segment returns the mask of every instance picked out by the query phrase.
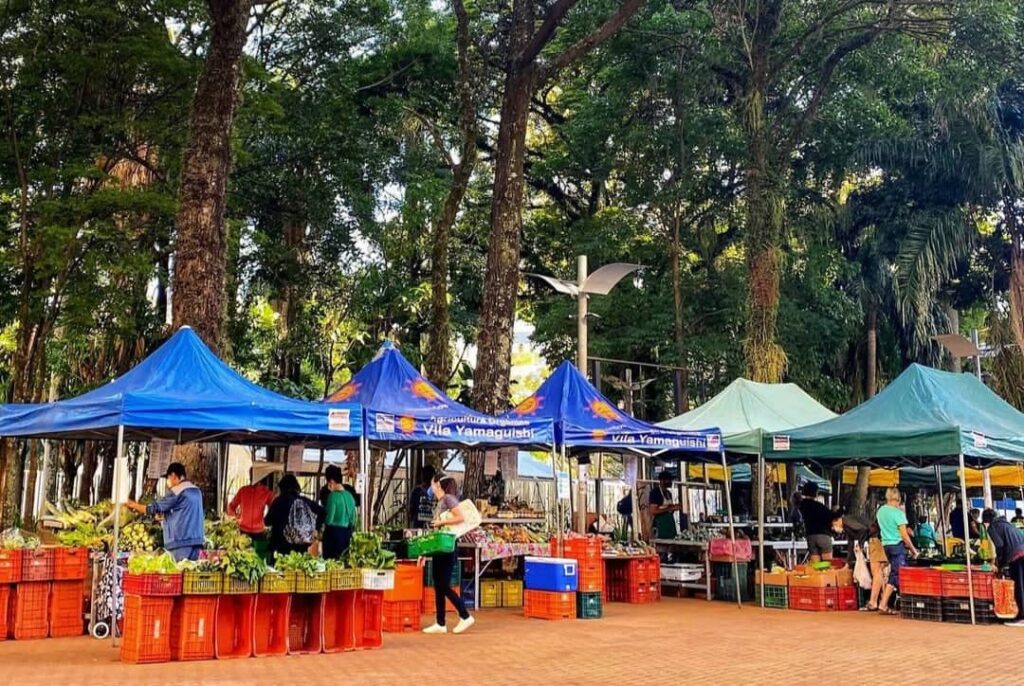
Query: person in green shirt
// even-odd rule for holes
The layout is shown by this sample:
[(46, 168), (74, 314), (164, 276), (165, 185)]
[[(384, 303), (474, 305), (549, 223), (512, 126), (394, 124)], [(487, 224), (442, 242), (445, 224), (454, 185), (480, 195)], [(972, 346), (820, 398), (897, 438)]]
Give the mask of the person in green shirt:
[(913, 557), (917, 557), (918, 552), (914, 545), (908, 529), (908, 521), (904, 510), (900, 507), (902, 499), (899, 489), (889, 487), (886, 491), (886, 504), (879, 508), (876, 519), (880, 532), (881, 541), (889, 563), (889, 577), (880, 602), (879, 611), (883, 614), (895, 614), (889, 607), (891, 596), (899, 588), (899, 568), (905, 566), (908, 552)]
[(344, 487), (341, 469), (335, 465), (329, 465), (325, 471), (325, 476), (327, 481), (328, 493), (325, 505), (325, 522), (322, 545), (324, 559), (339, 559), (348, 551), (356, 519), (356, 506), (354, 498)]

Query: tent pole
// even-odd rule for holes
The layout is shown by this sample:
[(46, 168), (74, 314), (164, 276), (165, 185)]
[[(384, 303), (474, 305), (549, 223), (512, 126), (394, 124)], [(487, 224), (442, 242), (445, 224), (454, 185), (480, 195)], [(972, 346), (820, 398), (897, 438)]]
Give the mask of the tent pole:
[(557, 460), (558, 450), (556, 445), (553, 441), (551, 448), (552, 470), (553, 482), (555, 491), (554, 514), (557, 530), (557, 544), (556, 557), (561, 557), (563, 553), (563, 539), (564, 533), (562, 525), (561, 510), (561, 503), (558, 494), (559, 485), (558, 478)]
[(942, 533), (943, 557), (947, 554), (948, 547), (947, 542), (947, 529), (949, 525), (947, 521), (944, 509), (944, 499), (942, 478), (940, 465), (934, 467), (936, 473), (938, 488), (938, 507), (937, 507)]
[(121, 517), (121, 510), (123, 503), (119, 474), (120, 463), (123, 458), (124, 428), (122, 424), (118, 426), (115, 462), (113, 476), (113, 493), (114, 521), (113, 544), (111, 553), (113, 566), (110, 573), (111, 585), (110, 597), (112, 604), (111, 636), (113, 645), (118, 647), (117, 610), (117, 600), (118, 592), (116, 567), (118, 563), (118, 552)]
[(961, 491), (961, 501), (965, 541), (965, 553), (966, 557), (971, 623), (972, 625), (976, 624), (974, 601), (973, 578), (971, 566), (971, 555), (967, 489), (964, 456), (962, 452), (959, 455), (959, 471)]
[[(764, 539), (765, 517), (764, 509), (765, 497), (765, 483), (766, 477), (763, 453), (759, 450), (758, 457), (758, 479), (759, 483), (758, 494), (758, 547), (759, 567), (763, 576), (765, 570)], [(762, 608), (765, 607), (765, 588), (764, 579), (759, 585), (760, 591), (760, 604)]]
[(724, 447), (720, 451), (720, 455), (724, 473), (725, 497), (727, 509), (728, 523), (728, 529), (733, 551), (732, 558), (733, 575), (736, 598), (738, 608), (742, 608), (742, 600), (740, 590), (740, 582), (738, 576), (738, 564), (736, 558), (736, 542), (731, 499), (731, 477), (726, 458), (726, 453)]
[(711, 522), (711, 518), (709, 498), (710, 494), (710, 483), (708, 471), (708, 466), (705, 461), (702, 465), (704, 486), (704, 492), (703, 496), (705, 520), (709, 523)]
[(366, 532), (370, 530), (369, 523), (368, 492), (367, 457), (366, 452), (368, 439), (364, 436), (360, 436), (359, 443), (359, 474), (356, 481), (361, 480), (363, 485), (362, 491), (360, 494), (361, 526), (361, 531)]

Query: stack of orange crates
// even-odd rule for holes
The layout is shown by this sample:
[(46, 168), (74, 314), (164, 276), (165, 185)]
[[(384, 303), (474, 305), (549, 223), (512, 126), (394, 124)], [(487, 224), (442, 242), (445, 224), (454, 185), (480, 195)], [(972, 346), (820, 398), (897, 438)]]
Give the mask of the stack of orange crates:
[(560, 592), (524, 590), (524, 615), (529, 618), (553, 620), (576, 620), (576, 592)]
[(8, 624), (7, 628), (9, 637), (17, 640), (46, 638), (49, 630), (49, 604), (50, 582), (32, 581), (34, 582), (23, 582), (13, 586), (9, 603)]
[(126, 595), (124, 601), (124, 629), (120, 651), (120, 661), (134, 664), (168, 662), (171, 658), (171, 646), (170, 637), (174, 598), (161, 596)]
[(618, 559), (610, 559), (606, 561), (606, 599), (611, 602), (642, 603), (652, 602), (660, 599), (660, 564), (655, 557), (634, 557)]
[[(400, 633), (406, 631), (414, 631), (420, 628), (421, 607), (424, 597), (423, 571), (416, 563), (402, 563), (396, 566), (394, 588), (383, 592), (383, 631)], [(432, 600), (434, 591), (432, 587), (430, 591)]]
[(54, 581), (51, 586), (49, 608), (49, 637), (70, 637), (84, 635), (84, 606), (85, 594), (84, 581)]

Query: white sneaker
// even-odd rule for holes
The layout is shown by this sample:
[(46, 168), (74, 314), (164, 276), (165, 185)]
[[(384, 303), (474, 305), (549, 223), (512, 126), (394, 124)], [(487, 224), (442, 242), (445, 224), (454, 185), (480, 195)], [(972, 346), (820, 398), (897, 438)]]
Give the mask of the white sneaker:
[(427, 634), (447, 634), (447, 627), (436, 623), (422, 630), (422, 633)]
[(1014, 627), (1024, 627), (1024, 619), (1012, 621), (1005, 623), (1005, 626)]
[(475, 621), (474, 617), (470, 616), (459, 621), (459, 622), (453, 630), (453, 634), (460, 634), (464, 632), (474, 625)]

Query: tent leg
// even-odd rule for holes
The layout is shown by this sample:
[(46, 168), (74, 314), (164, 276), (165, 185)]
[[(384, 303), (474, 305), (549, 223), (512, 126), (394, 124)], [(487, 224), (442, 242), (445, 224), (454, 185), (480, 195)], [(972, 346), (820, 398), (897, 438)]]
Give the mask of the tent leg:
[[(117, 566), (121, 516), (121, 510), (123, 503), (121, 496), (122, 487), (120, 483), (120, 463), (123, 458), (124, 426), (119, 424), (118, 429), (115, 462), (113, 476), (113, 490), (114, 526), (112, 552), (113, 567)], [(113, 603), (110, 635), (112, 639), (112, 643), (115, 647), (119, 645), (117, 623), (117, 598), (118, 594), (116, 569), (112, 569), (110, 574), (111, 588), (110, 598)]]
[(942, 534), (942, 544), (943, 548), (942, 553), (944, 557), (947, 553), (948, 548), (947, 541), (947, 529), (949, 524), (947, 521), (946, 514), (944, 510), (944, 497), (941, 470), (940, 466), (936, 464), (935, 468), (938, 490), (938, 504), (937, 509), (939, 517)]
[(364, 436), (359, 439), (359, 473), (357, 477), (357, 481), (361, 481), (363, 485), (362, 491), (360, 494), (361, 529), (364, 533), (370, 530), (369, 521), (369, 501), (367, 468), (367, 438)]
[[(764, 509), (765, 497), (765, 470), (763, 454), (759, 452), (758, 457), (758, 480), (759, 484), (758, 493), (758, 520), (757, 524), (758, 528), (758, 548), (759, 568), (763, 574), (765, 570), (764, 537), (765, 519)], [(760, 604), (763, 609), (765, 606), (765, 586), (762, 579), (762, 584), (759, 584), (760, 592)]]
[(552, 443), (551, 449), (553, 485), (555, 490), (554, 513), (557, 531), (557, 545), (556, 556), (560, 558), (563, 554), (563, 541), (564, 533), (561, 514), (561, 503), (558, 492), (559, 485), (558, 480), (557, 458), (558, 452), (556, 445)]
[(973, 579), (971, 565), (971, 545), (968, 512), (968, 503), (964, 456), (962, 452), (959, 455), (959, 470), (961, 493), (961, 501), (965, 541), (965, 551), (966, 559), (971, 621), (972, 625), (976, 624), (974, 602)]
[(726, 457), (726, 452), (722, 448), (720, 455), (724, 473), (725, 487), (725, 497), (727, 509), (728, 523), (728, 529), (733, 551), (732, 560), (733, 574), (736, 598), (738, 608), (742, 608), (742, 600), (740, 590), (740, 581), (738, 577), (738, 564), (736, 560), (736, 541), (731, 498), (731, 478), (728, 467)]

